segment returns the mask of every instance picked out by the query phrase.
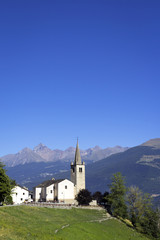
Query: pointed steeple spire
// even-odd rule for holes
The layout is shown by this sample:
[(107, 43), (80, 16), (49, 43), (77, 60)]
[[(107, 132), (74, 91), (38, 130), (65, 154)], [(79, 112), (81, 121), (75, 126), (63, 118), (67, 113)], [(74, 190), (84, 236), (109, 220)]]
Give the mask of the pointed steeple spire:
[(81, 159), (79, 147), (78, 141), (78, 137), (77, 139), (77, 143), (75, 155), (75, 159), (74, 163), (75, 165), (78, 164), (82, 164)]

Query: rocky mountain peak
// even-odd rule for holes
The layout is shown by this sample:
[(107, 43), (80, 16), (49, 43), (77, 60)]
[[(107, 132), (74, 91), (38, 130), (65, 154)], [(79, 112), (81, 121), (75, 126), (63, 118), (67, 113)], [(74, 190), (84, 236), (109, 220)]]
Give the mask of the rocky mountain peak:
[(34, 147), (33, 151), (37, 153), (37, 152), (46, 151), (53, 151), (47, 147), (47, 146), (42, 143), (41, 143), (39, 144), (35, 147)]
[(32, 152), (33, 151), (29, 148), (26, 147), (24, 148), (17, 153), (18, 154), (20, 154)]
[(75, 148), (74, 147), (70, 147), (66, 149), (65, 152), (73, 152), (74, 151), (75, 153)]
[(102, 149), (100, 146), (96, 145), (93, 149), (94, 151), (98, 151)]
[(42, 143), (40, 143), (35, 147), (39, 148), (43, 148), (47, 146)]

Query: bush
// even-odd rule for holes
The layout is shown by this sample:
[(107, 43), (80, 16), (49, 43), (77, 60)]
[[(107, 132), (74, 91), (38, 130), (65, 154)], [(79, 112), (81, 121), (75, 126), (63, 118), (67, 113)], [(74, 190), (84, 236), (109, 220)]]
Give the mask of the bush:
[(79, 205), (90, 205), (88, 204), (92, 201), (92, 197), (90, 192), (86, 189), (81, 189), (83, 190), (80, 190), (76, 197), (76, 201), (77, 200)]
[(6, 196), (4, 203), (8, 205), (12, 205), (13, 204), (12, 197), (10, 196)]
[(93, 200), (96, 200), (97, 202), (97, 204), (101, 205), (103, 197), (102, 193), (98, 191), (94, 193), (93, 196)]
[(150, 236), (153, 236), (154, 238), (158, 238), (159, 240), (160, 236), (160, 229), (159, 224), (160, 218), (160, 214), (159, 210), (155, 210), (150, 207), (150, 208), (147, 209), (144, 214), (144, 217), (142, 218), (140, 223), (142, 228), (142, 232)]

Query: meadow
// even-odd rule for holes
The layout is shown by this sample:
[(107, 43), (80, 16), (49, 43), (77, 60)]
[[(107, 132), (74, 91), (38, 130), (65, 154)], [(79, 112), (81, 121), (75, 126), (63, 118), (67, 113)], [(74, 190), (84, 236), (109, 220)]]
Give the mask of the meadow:
[(101, 210), (79, 209), (75, 208), (69, 209), (59, 209), (39, 207), (19, 206), (12, 207), (0, 207), (0, 239), (3, 240), (106, 240), (147, 240), (148, 238), (138, 233), (134, 229), (130, 228), (123, 223), (116, 219), (111, 219), (107, 217), (105, 210)]

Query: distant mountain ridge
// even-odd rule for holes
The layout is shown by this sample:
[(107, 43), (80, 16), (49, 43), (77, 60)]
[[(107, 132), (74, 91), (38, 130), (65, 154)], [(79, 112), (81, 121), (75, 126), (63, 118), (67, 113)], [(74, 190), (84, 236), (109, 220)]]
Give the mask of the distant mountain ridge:
[(45, 161), (41, 156), (35, 153), (31, 149), (27, 148), (26, 148), (22, 149), (22, 150), (15, 154), (10, 154), (0, 158), (4, 164), (8, 167), (13, 167), (20, 164), (23, 165), (27, 163), (34, 162), (38, 162)]
[[(63, 151), (58, 149), (53, 150), (44, 145), (44, 144), (40, 143), (40, 144), (36, 146), (33, 150), (28, 148), (25, 148), (15, 154), (12, 154), (6, 155), (0, 158), (4, 164), (8, 167), (14, 167), (18, 165), (23, 165), (28, 163), (39, 162), (55, 162), (59, 161), (66, 162), (70, 162), (74, 160), (75, 151), (75, 147), (70, 147)], [(90, 162), (94, 162), (118, 152), (122, 152), (128, 149), (128, 147), (123, 147), (117, 146), (110, 148), (101, 149), (99, 146), (95, 146), (94, 148), (90, 148), (86, 150), (80, 150), (81, 156), (83, 161), (84, 160)]]
[(135, 185), (145, 192), (152, 194), (160, 194), (160, 138), (155, 138), (157, 139), (152, 139), (138, 146), (131, 148), (124, 152), (115, 154), (108, 157), (92, 164), (88, 168), (86, 165), (86, 175), (87, 187), (93, 192), (97, 189), (103, 192), (103, 191), (108, 190), (108, 185), (110, 184), (112, 175), (117, 172), (121, 172), (124, 177), (125, 175), (126, 182), (128, 186)]
[(153, 138), (155, 139), (150, 139), (150, 140), (140, 145), (143, 146), (149, 146), (155, 148), (160, 148), (160, 138)]

